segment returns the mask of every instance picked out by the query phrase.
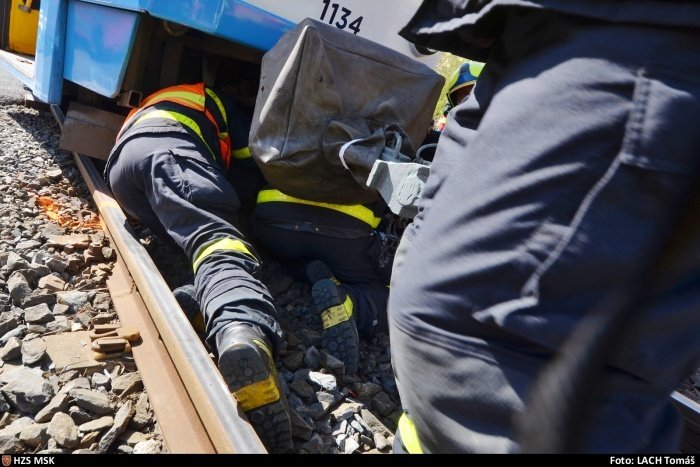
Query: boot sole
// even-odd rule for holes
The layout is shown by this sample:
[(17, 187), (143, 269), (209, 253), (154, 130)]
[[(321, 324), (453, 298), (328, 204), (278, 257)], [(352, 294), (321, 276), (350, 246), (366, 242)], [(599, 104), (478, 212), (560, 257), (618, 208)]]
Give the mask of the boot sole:
[[(228, 347), (219, 358), (219, 368), (231, 392), (246, 395), (239, 404), (263, 443), (271, 453), (283, 453), (292, 448), (292, 434), (288, 408), (275, 373), (271, 373), (263, 359), (256, 349), (246, 345)], [(276, 395), (277, 400), (256, 407), (256, 401), (273, 399)], [(245, 405), (252, 405), (251, 409), (245, 410)]]
[[(322, 330), (321, 344), (322, 348), (332, 355), (345, 363), (345, 373), (351, 375), (356, 373), (359, 365), (359, 335), (353, 317), (348, 320)], [(344, 301), (338, 291), (337, 287), (314, 287), (312, 290), (312, 295), (315, 307), (320, 312), (335, 306), (342, 305)]]
[(319, 281), (323, 279), (329, 279), (339, 286), (339, 283), (332, 272), (324, 262), (319, 260), (315, 260), (306, 265), (305, 269), (305, 273), (306, 277), (310, 284), (314, 284)]

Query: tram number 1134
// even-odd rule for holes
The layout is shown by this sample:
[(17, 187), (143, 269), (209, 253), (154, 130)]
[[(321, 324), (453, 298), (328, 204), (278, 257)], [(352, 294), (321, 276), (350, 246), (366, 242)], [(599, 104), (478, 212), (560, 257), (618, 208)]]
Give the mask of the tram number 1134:
[(338, 3), (331, 3), (331, 0), (322, 0), (323, 8), (320, 18), (321, 21), (324, 21), (342, 30), (347, 28), (352, 31), (355, 35), (359, 33), (363, 17), (361, 16), (353, 18), (353, 14), (351, 10), (342, 6)]

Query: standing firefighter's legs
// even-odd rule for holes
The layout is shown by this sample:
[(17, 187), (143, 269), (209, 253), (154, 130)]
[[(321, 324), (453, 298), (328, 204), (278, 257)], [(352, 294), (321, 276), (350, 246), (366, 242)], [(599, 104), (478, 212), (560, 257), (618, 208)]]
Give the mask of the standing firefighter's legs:
[[(513, 415), (522, 411), (532, 385), (543, 367), (555, 358), (563, 342), (594, 308), (636, 275), (679, 202), (700, 156), (700, 141), (695, 123), (700, 119), (700, 37), (694, 32), (591, 21), (533, 12), (507, 18), (506, 31), (482, 73), (473, 98), (453, 110), (438, 147), (422, 212), (405, 234), (396, 257), (389, 308), (392, 355), (402, 401), (412, 422), (399, 427), (406, 448), (431, 452), (512, 452), (520, 449), (512, 427)], [(700, 241), (691, 235), (688, 241), (658, 274), (665, 279), (635, 316), (636, 333), (619, 351), (606, 356), (605, 387), (588, 416), (593, 422), (578, 438), (584, 452), (673, 452), (677, 447), (678, 423), (669, 396), (698, 361)]]
[(169, 235), (185, 252), (192, 263), (198, 300), (204, 316), (207, 343), (218, 358), (220, 371), (266, 446), (273, 451), (283, 451), (291, 446), (291, 429), (285, 397), (277, 379), (273, 356), (282, 339), (282, 332), (276, 320), (275, 306), (265, 286), (255, 278), (260, 265), (254, 251), (234, 225), (239, 202), (235, 191), (222, 174), (187, 140), (167, 136), (133, 139), (124, 144), (118, 157), (108, 168), (108, 179), (116, 198), (127, 212), (157, 233)]

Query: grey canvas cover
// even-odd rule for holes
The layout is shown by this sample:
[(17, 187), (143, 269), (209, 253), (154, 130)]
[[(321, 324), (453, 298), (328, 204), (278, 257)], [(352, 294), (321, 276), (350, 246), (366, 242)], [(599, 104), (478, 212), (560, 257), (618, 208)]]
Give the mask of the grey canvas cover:
[(412, 155), (425, 138), (444, 79), (424, 64), (374, 42), (310, 19), (306, 19), (282, 37), (276, 45), (264, 55), (259, 89), (249, 140), (250, 151), (269, 182), (286, 194), (310, 200), (343, 204), (368, 203), (379, 199), (376, 190), (366, 185), (367, 176), (386, 145), (400, 144), (401, 153)]

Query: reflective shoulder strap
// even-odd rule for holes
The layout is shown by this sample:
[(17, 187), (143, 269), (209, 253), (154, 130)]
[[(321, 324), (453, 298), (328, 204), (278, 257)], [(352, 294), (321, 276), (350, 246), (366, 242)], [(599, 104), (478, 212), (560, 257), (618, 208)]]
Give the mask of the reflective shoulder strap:
[(134, 124), (153, 119), (163, 119), (176, 121), (188, 128), (197, 135), (202, 142), (207, 148), (216, 163), (216, 156), (207, 143), (202, 133), (200, 126), (194, 120), (183, 114), (174, 111), (158, 110), (154, 110), (141, 116), (135, 120)]
[(398, 429), (402, 443), (406, 449), (411, 454), (423, 454), (423, 450), (420, 443), (417, 431), (413, 422), (404, 411), (398, 422)]
[(228, 117), (226, 112), (225, 107), (220, 99), (216, 93), (210, 88), (206, 87), (205, 90), (207, 94), (213, 100), (217, 107), (225, 123), (228, 124)]
[(146, 108), (159, 102), (168, 101), (175, 102), (200, 111), (204, 111), (205, 100), (204, 87), (204, 83), (189, 85), (181, 85), (169, 87), (156, 92), (147, 97), (146, 100), (142, 103), (141, 108)]
[(252, 157), (249, 147), (243, 147), (245, 148), (235, 149), (232, 150), (232, 154), (234, 158), (240, 160), (247, 159)]
[(308, 205), (329, 209), (346, 214), (368, 224), (373, 228), (377, 228), (382, 218), (375, 217), (374, 213), (368, 207), (361, 205), (347, 205), (335, 204), (311, 201), (298, 198), (287, 195), (276, 189), (268, 189), (259, 191), (257, 199), (257, 204), (268, 202), (284, 202)]

